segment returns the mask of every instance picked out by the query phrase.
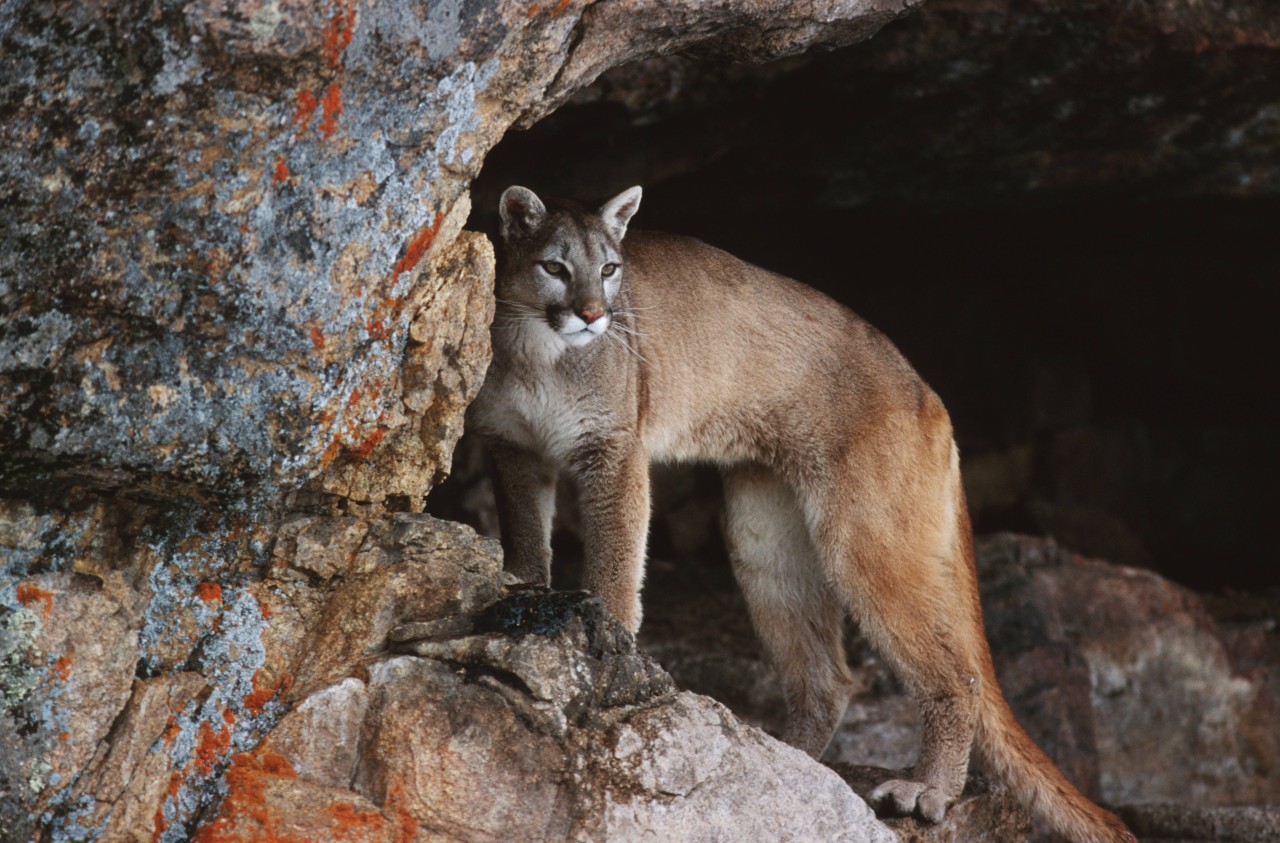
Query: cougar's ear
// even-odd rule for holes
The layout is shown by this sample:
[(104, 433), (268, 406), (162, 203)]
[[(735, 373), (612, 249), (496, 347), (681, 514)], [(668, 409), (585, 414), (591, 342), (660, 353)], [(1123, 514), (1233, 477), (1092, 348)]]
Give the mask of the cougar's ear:
[(637, 185), (622, 192), (604, 204), (599, 211), (599, 215), (614, 238), (620, 240), (624, 237), (629, 221), (638, 209), (642, 194), (642, 189)]
[(501, 221), (501, 236), (506, 240), (531, 233), (545, 220), (547, 213), (545, 205), (533, 191), (519, 185), (508, 187), (503, 193), (499, 202), (499, 210)]

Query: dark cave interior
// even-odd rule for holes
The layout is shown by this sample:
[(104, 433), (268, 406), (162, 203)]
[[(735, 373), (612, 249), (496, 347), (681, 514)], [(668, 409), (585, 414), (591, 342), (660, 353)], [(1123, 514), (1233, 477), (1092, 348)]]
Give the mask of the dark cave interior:
[[(635, 226), (686, 233), (817, 287), (861, 314), (887, 334), (946, 401), (956, 425), (977, 532), (1011, 530), (1054, 537), (1074, 550), (1114, 562), (1146, 566), (1198, 590), (1257, 589), (1280, 586), (1268, 533), (1273, 472), (1280, 466), (1280, 392), (1266, 362), (1274, 354), (1267, 290), (1280, 276), (1280, 201), (1261, 192), (1200, 189), (1202, 170), (1231, 168), (1216, 144), (1197, 140), (1185, 159), (1143, 171), (1148, 124), (1176, 120), (1175, 107), (1145, 121), (1123, 105), (1157, 84), (1166, 103), (1198, 72), (1193, 59), (1153, 58), (1171, 64), (1164, 76), (1138, 76), (1123, 90), (1092, 94), (1099, 79), (1054, 80), (1037, 105), (1018, 98), (1013, 67), (979, 74), (982, 83), (919, 94), (919, 80), (946, 76), (937, 66), (902, 70), (896, 57), (928, 21), (853, 48), (757, 68), (714, 67), (679, 57), (621, 69), (527, 131), (511, 132), (489, 156), (475, 188), (471, 227), (493, 232), (495, 198), (507, 184), (522, 183), (542, 193), (598, 202), (635, 182), (647, 190)], [(1104, 112), (1112, 100), (1115, 128), (1105, 142), (1068, 126), (1054, 136), (1040, 124), (1056, 108)], [(431, 510), (462, 518), (456, 498), (468, 474), (460, 463), (457, 477), (432, 496)], [(715, 480), (701, 477), (692, 483), (702, 494)], [(661, 529), (655, 527), (655, 554), (665, 547)], [(949, 127), (936, 139), (930, 124)]]

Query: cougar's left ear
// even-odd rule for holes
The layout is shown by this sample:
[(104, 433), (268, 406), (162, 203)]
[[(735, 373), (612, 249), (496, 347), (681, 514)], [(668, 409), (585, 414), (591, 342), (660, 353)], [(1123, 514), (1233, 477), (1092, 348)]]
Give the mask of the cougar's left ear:
[(638, 209), (642, 194), (642, 189), (637, 185), (624, 191), (604, 204), (599, 211), (599, 215), (614, 238), (620, 240), (624, 237), (629, 221)]
[(546, 219), (547, 213), (545, 205), (533, 191), (521, 186), (516, 185), (506, 188), (499, 201), (499, 211), (501, 222), (501, 233), (504, 240), (509, 240), (513, 235), (520, 236), (531, 234)]

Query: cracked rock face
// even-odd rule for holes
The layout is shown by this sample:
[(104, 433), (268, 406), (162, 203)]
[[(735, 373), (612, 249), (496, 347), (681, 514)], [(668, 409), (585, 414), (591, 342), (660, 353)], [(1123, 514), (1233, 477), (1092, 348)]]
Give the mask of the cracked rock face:
[[(0, 771), (8, 789), (4, 794), (4, 839), (28, 839), (41, 828), (54, 839), (246, 841), (274, 839), (465, 840), (744, 839), (760, 828), (777, 840), (890, 841), (896, 839), (837, 776), (802, 754), (749, 727), (709, 698), (677, 692), (670, 678), (603, 609), (600, 599), (579, 594), (516, 594), (502, 599), (497, 546), (462, 527), (419, 515), (390, 518), (302, 517), (280, 524), (265, 574), (240, 588), (196, 588), (188, 602), (163, 604), (153, 582), (78, 574), (39, 575), (0, 591), (6, 718), (22, 717), (25, 728), (5, 731)], [(201, 646), (175, 669), (136, 676), (137, 630), (157, 625), (156, 611), (183, 617)], [(511, 623), (513, 602), (539, 624)]]
[[(0, 179), (6, 210), (0, 243), (0, 435), (8, 444), (0, 466), (3, 482), (69, 480), (112, 488), (156, 487), (221, 494), (288, 491), (342, 461), (365, 459), (407, 427), (400, 416), (426, 414), (425, 444), (412, 458), (420, 475), (446, 470), (456, 426), (448, 422), (476, 388), (484, 370), (486, 303), (457, 289), (487, 261), (480, 249), (444, 258), (468, 213), (467, 189), (488, 151), (511, 125), (543, 115), (611, 65), (679, 49), (757, 60), (861, 40), (906, 10), (910, 0), (743, 4), (441, 2), (418, 3), (116, 3), (75, 8), (29, 0), (0, 8), (1, 68)], [(389, 494), (421, 498), (421, 489), (378, 488), (338, 466), (322, 488), (360, 501)], [(405, 343), (430, 346), (407, 368)], [(432, 390), (449, 394), (436, 408)]]

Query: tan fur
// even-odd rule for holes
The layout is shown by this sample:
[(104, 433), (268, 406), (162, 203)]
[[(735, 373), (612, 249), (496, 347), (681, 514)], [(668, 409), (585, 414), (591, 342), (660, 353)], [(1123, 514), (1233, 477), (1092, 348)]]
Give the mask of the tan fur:
[[(844, 711), (851, 684), (840, 637), (843, 616), (851, 615), (919, 702), (923, 722), (923, 745), (910, 779), (888, 782), (871, 795), (882, 809), (937, 822), (964, 786), (971, 745), (1025, 802), (1064, 835), (1081, 842), (1135, 840), (1118, 819), (1090, 802), (1068, 783), (1018, 726), (998, 690), (982, 625), (968, 519), (950, 421), (941, 402), (887, 339), (850, 311), (811, 289), (688, 238), (636, 232), (622, 238), (640, 192), (623, 194), (594, 215), (572, 207), (546, 209), (531, 193), (515, 187), (503, 196), (504, 242), (493, 367), (470, 418), (494, 446), (507, 567), (531, 581), (549, 581), (551, 492), (557, 472), (569, 473), (579, 487), (586, 556), (586, 583), (630, 629), (637, 629), (649, 506), (647, 464), (654, 460), (710, 461), (724, 469), (729, 550), (758, 634), (781, 676), (789, 715), (784, 739), (817, 757), (825, 748)], [(594, 309), (603, 300), (613, 321), (607, 332), (579, 348), (561, 344), (538, 308)], [(569, 265), (564, 284), (550, 283), (538, 268), (549, 254)], [(623, 268), (622, 283), (611, 293), (594, 274), (616, 257)]]

